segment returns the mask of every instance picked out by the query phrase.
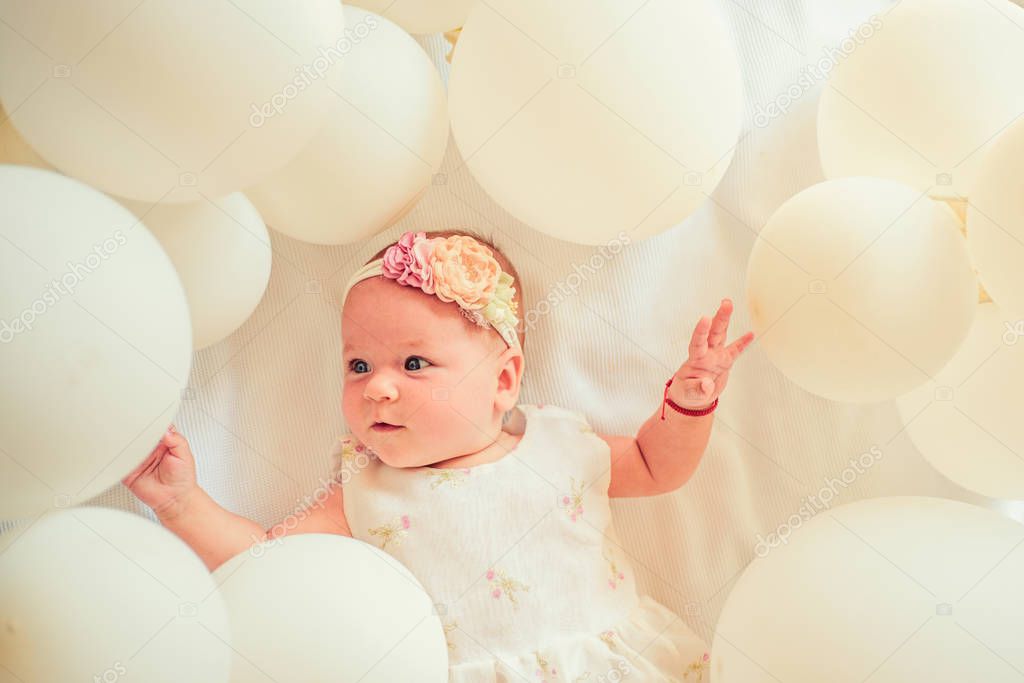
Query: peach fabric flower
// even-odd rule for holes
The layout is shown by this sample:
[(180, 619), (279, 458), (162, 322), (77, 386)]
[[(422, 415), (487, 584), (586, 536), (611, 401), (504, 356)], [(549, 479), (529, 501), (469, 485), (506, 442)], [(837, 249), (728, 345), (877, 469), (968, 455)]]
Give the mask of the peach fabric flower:
[(435, 294), (444, 302), (456, 301), (464, 309), (475, 310), (484, 308), (493, 298), (501, 271), (500, 266), (488, 248), (469, 236), (453, 235), (437, 242), (434, 246), (432, 263)]

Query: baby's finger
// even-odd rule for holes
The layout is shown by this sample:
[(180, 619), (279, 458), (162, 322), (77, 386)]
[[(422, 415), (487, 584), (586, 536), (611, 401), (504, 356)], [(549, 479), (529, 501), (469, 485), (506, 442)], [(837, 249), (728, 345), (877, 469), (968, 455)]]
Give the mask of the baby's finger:
[(721, 301), (720, 306), (713, 320), (708, 337), (708, 344), (712, 349), (724, 343), (727, 335), (729, 322), (733, 307), (731, 300), (727, 298)]
[(182, 435), (176, 431), (172, 432), (168, 431), (164, 435), (161, 443), (165, 444), (170, 454), (183, 459), (191, 459), (191, 453), (187, 439)]
[(167, 451), (167, 447), (161, 442), (154, 448), (146, 459), (141, 463), (130, 473), (124, 477), (121, 481), (124, 485), (130, 488), (134, 481), (147, 472), (154, 464), (159, 462), (163, 458)]
[(708, 345), (708, 331), (711, 325), (711, 319), (707, 317), (701, 317), (696, 326), (692, 335), (688, 350), (689, 357), (693, 359), (698, 359), (707, 353)]
[(732, 343), (728, 348), (731, 358), (735, 358), (745, 350), (752, 342), (755, 336), (753, 332), (749, 332), (744, 335)]
[[(682, 395), (686, 401), (702, 401), (713, 392), (715, 384), (713, 380), (709, 377), (698, 377), (683, 380), (682, 385)], [(672, 387), (676, 387), (676, 382), (673, 382)]]

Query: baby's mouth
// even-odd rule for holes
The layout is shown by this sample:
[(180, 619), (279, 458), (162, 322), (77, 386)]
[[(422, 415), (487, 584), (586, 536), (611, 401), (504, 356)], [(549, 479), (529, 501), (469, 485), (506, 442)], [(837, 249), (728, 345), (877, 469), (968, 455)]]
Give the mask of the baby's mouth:
[(377, 432), (390, 432), (405, 428), (403, 426), (395, 425), (390, 424), (385, 422), (375, 422), (371, 427), (371, 429)]

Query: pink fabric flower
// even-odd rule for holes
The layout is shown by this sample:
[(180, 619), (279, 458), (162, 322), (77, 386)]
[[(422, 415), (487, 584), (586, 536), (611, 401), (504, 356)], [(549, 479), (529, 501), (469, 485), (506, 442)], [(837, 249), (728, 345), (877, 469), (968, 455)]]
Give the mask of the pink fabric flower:
[(404, 529), (408, 529), (410, 526), (410, 521), (408, 515), (403, 515), (401, 518), (402, 525)]
[(393, 245), (386, 250), (382, 258), (382, 274), (386, 277), (397, 280), (400, 284), (418, 287), (428, 294), (434, 294), (433, 273), (431, 262), (431, 255), (436, 239), (427, 239), (424, 231), (416, 232), (408, 231)]
[(491, 569), (489, 569), (486, 574), (486, 578), (491, 581), (494, 577), (494, 571)]
[(443, 239), (439, 238), (434, 246), (433, 255), (431, 262), (433, 269), (433, 282), (436, 294), (442, 301), (449, 302), (454, 301), (464, 308), (470, 310), (482, 309), (490, 302), (496, 290), (501, 270), (490, 249), (470, 236), (454, 235)]
[(496, 588), (492, 591), (492, 595), (495, 599), (500, 598), (501, 594), (501, 589), (497, 588)]

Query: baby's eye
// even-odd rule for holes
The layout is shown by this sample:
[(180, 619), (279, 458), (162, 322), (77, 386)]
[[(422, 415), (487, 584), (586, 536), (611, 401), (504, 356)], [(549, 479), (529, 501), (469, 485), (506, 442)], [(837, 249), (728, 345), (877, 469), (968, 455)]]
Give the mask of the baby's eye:
[(423, 369), (420, 367), (410, 367), (409, 364), (410, 361), (419, 361), (419, 363), (425, 363), (430, 365), (430, 362), (425, 359), (421, 357), (416, 356), (412, 356), (406, 359), (406, 370), (416, 370)]
[[(411, 356), (406, 359), (405, 369), (411, 371), (423, 369), (423, 364), (432, 365), (429, 361), (421, 357), (415, 356)], [(358, 374), (363, 374), (368, 371), (368, 364), (363, 359), (354, 359), (348, 363), (349, 370)], [(359, 368), (364, 367), (364, 369)]]

